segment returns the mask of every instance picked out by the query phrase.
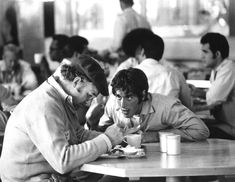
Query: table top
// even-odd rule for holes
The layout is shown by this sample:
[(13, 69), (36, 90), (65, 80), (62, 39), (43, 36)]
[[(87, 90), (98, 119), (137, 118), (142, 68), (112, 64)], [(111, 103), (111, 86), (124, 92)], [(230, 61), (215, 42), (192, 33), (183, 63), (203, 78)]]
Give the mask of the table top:
[(209, 80), (187, 80), (185, 81), (189, 84), (191, 84), (198, 88), (204, 88), (206, 89), (210, 88), (211, 84)]
[(194, 176), (217, 175), (235, 175), (235, 141), (231, 140), (215, 139), (209, 139), (202, 142), (195, 142), (181, 143), (181, 155), (170, 156), (165, 153), (161, 153), (159, 143), (143, 144), (146, 152), (146, 157), (140, 158), (130, 159), (126, 158), (114, 159), (107, 159), (99, 158), (95, 161), (85, 164), (81, 168), (82, 171), (94, 172), (97, 173), (122, 177), (128, 177), (132, 178), (139, 177), (154, 177), (167, 176), (165, 177), (174, 176)]

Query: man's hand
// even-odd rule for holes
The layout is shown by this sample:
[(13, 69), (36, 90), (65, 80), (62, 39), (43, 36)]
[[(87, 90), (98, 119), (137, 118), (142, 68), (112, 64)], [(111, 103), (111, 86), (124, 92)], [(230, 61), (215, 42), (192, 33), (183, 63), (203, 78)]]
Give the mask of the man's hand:
[(119, 127), (115, 124), (110, 126), (106, 129), (105, 134), (107, 135), (111, 142), (113, 146), (114, 146), (121, 143), (124, 138), (123, 133), (124, 132), (122, 128)]

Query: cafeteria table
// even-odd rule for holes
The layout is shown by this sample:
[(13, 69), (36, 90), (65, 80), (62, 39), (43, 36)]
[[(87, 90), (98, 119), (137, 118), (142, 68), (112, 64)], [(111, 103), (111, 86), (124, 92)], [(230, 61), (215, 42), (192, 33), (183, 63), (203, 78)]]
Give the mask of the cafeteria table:
[(142, 146), (145, 150), (147, 156), (140, 158), (123, 158), (109, 159), (99, 158), (95, 161), (84, 164), (81, 168), (82, 171), (92, 172), (102, 174), (121, 177), (128, 177), (131, 179), (137, 179), (141, 177), (166, 177), (166, 182), (175, 182), (181, 181), (182, 177), (193, 176), (219, 176), (222, 180), (224, 175), (235, 175), (235, 141), (231, 140), (217, 139), (207, 139), (206, 141), (198, 142), (191, 142), (181, 143), (181, 155), (174, 155), (170, 156), (165, 153), (161, 153), (159, 143), (153, 143), (143, 144)]

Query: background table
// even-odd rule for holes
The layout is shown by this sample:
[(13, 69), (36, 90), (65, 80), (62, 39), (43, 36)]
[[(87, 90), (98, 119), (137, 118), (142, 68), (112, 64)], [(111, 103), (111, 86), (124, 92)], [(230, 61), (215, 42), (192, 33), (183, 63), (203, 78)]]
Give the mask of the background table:
[(216, 139), (209, 139), (203, 142), (199, 142), (181, 143), (181, 149), (182, 151), (180, 155), (170, 156), (164, 153), (161, 153), (159, 143), (153, 143), (144, 145), (146, 152), (146, 157), (142, 158), (134, 159), (128, 159), (124, 158), (116, 159), (104, 159), (98, 158), (96, 161), (85, 164), (81, 167), (81, 170), (91, 172), (122, 177), (136, 178), (137, 177), (167, 177), (167, 181), (180, 181), (178, 177), (183, 176), (200, 176), (213, 175), (217, 176), (224, 175), (235, 175), (235, 141), (230, 140)]

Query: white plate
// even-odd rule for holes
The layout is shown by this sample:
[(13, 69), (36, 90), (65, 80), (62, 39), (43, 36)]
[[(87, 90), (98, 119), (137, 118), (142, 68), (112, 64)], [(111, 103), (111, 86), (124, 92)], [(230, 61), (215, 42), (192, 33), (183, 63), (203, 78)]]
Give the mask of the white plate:
[(137, 148), (131, 147), (127, 147), (123, 148), (119, 148), (114, 150), (113, 149), (114, 153), (110, 152), (105, 154), (103, 154), (99, 157), (104, 158), (112, 158), (110, 159), (121, 158), (125, 157), (128, 158), (140, 158), (145, 156), (145, 152), (143, 148), (135, 149)]

